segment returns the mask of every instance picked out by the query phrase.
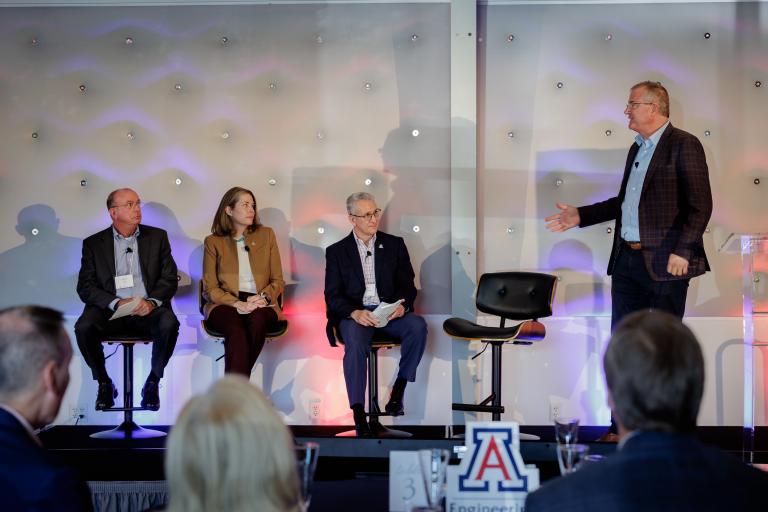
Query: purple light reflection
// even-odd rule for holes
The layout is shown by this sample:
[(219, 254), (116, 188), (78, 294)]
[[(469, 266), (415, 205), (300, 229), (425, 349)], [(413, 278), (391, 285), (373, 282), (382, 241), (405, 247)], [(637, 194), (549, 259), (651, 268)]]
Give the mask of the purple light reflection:
[(553, 66), (558, 70), (560, 76), (564, 73), (568, 76), (565, 80), (566, 85), (571, 79), (575, 79), (586, 84), (594, 85), (598, 83), (598, 77), (595, 76), (593, 72), (582, 66), (578, 66), (576, 61), (571, 59), (561, 60)]
[(150, 131), (159, 134), (163, 132), (164, 128), (158, 120), (152, 117), (145, 111), (130, 105), (121, 105), (105, 111), (87, 125), (89, 129), (99, 128), (103, 128), (112, 124), (123, 122), (129, 122), (139, 126), (144, 130)]
[(201, 123), (208, 123), (226, 120), (227, 126), (233, 128), (231, 131), (244, 130), (246, 126), (252, 129), (253, 119), (252, 114), (249, 114), (235, 98), (228, 98), (222, 97), (217, 99), (215, 103), (209, 103), (202, 105), (199, 118)]
[(624, 104), (602, 100), (599, 100), (599, 103), (587, 105), (586, 113), (584, 118), (586, 122), (592, 124), (597, 123), (601, 124), (612, 123), (622, 126), (626, 126), (627, 122), (627, 117), (623, 114)]
[[(137, 78), (135, 83), (139, 87), (146, 87), (163, 79), (172, 76), (176, 82), (182, 83), (190, 81), (200, 82), (201, 81), (205, 82), (207, 74), (205, 70), (181, 57), (176, 56), (170, 58), (162, 67), (158, 67), (151, 69), (141, 76)], [(185, 75), (187, 78), (178, 75)]]
[[(255, 63), (251, 66), (244, 69), (239, 73), (234, 76), (231, 85), (239, 84), (253, 80), (266, 74), (273, 74), (286, 75), (294, 77), (294, 81), (301, 81), (307, 78), (303, 70), (271, 56)], [(230, 85), (223, 81), (222, 85)]]
[(125, 179), (125, 171), (112, 168), (90, 153), (82, 152), (74, 152), (57, 159), (49, 170), (48, 175), (60, 178), (76, 173), (80, 176), (83, 172), (100, 177), (105, 181), (120, 182)]
[(644, 67), (657, 73), (660, 73), (670, 78), (670, 80), (661, 80), (666, 86), (669, 81), (673, 81), (680, 85), (690, 86), (695, 85), (695, 77), (685, 67), (682, 63), (676, 62), (670, 59), (667, 55), (655, 54), (649, 54), (644, 59)]
[[(95, 59), (89, 56), (84, 56), (80, 55), (54, 63), (50, 69), (49, 76), (59, 75), (73, 73), (80, 71), (95, 71), (102, 75), (104, 74), (103, 65), (104, 63), (100, 60)], [(94, 80), (90, 77), (92, 82)]]
[(154, 19), (132, 18), (123, 18), (113, 20), (100, 26), (94, 28), (85, 34), (94, 37), (99, 37), (117, 31), (135, 33), (137, 28), (145, 30), (159, 35), (165, 38), (175, 38), (179, 39), (196, 37), (216, 26), (217, 21), (213, 19), (209, 19), (207, 24), (199, 25), (182, 30), (173, 30), (165, 23)]
[(202, 166), (199, 161), (192, 156), (186, 149), (178, 146), (170, 146), (161, 151), (157, 159), (142, 166), (142, 168), (148, 171), (155, 172), (159, 169), (179, 169), (185, 174), (200, 182), (206, 181), (210, 176), (210, 170)]

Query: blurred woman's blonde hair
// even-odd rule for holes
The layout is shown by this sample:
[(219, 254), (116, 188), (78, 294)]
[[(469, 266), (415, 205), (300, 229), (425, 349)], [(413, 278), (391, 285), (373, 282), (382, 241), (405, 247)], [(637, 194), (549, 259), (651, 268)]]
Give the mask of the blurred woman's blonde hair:
[(192, 397), (184, 407), (170, 433), (165, 463), (170, 499), (167, 510), (174, 512), (233, 512), (258, 510), (264, 512), (300, 512), (300, 492), (295, 451), (291, 434), (263, 393), (244, 377), (237, 375), (228, 375), (213, 384), (205, 394)]

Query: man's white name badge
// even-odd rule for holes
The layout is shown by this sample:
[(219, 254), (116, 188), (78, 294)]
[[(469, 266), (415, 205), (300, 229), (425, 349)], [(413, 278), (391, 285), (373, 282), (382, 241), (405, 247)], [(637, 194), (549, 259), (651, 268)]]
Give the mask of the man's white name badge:
[(447, 467), (447, 493), (446, 512), (467, 512), (485, 510), (523, 511), (527, 493), (539, 488), (539, 470), (533, 465), (525, 465), (520, 454), (519, 433), (519, 425), (514, 422), (489, 422), (485, 423), (468, 423), (466, 433), (466, 451), (460, 465)]
[(127, 288), (133, 288), (134, 284), (133, 274), (127, 274), (125, 275), (115, 276), (114, 281), (115, 279), (115, 286), (116, 290)]

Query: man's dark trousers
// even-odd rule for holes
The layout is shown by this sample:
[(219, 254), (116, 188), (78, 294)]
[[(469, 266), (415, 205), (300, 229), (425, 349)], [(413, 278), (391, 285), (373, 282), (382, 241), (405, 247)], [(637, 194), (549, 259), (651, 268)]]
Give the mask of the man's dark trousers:
[(110, 335), (129, 333), (133, 335), (144, 336), (153, 341), (151, 365), (153, 374), (159, 379), (163, 377), (165, 367), (173, 354), (179, 331), (179, 322), (171, 309), (167, 307), (157, 307), (148, 316), (128, 316), (110, 321), (112, 311), (88, 305), (76, 323), (75, 330), (78, 346), (86, 362), (91, 369), (94, 379), (102, 382), (109, 379), (106, 369), (102, 344), (102, 340), (108, 340)]
[(405, 316), (392, 320), (383, 328), (376, 328), (363, 326), (351, 319), (344, 319), (339, 324), (339, 328), (345, 349), (343, 365), (346, 384), (350, 406), (356, 404), (365, 404), (365, 390), (367, 383), (367, 356), (370, 349), (370, 343), (375, 331), (401, 340), (401, 355), (398, 376), (410, 382), (415, 381), (417, 368), (425, 349), (427, 336), (427, 324), (421, 316), (408, 312)]
[(635, 250), (623, 245), (619, 250), (612, 276), (612, 314), (611, 329), (614, 330), (623, 317), (633, 312), (651, 309), (664, 311), (683, 319), (688, 288), (690, 279), (685, 279), (662, 281), (656, 281), (652, 279), (647, 270), (641, 249)]

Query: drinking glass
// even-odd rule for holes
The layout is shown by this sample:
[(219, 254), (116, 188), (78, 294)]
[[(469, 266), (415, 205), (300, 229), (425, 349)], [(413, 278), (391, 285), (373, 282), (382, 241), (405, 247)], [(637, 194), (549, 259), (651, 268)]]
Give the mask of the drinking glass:
[(446, 475), (446, 470), (449, 458), (449, 454), (448, 450), (440, 449), (426, 449), (418, 451), (422, 478), (424, 482), (428, 508), (421, 508), (419, 510), (442, 511), (442, 501), (445, 495)]
[(584, 459), (589, 453), (589, 447), (584, 444), (575, 444), (560, 444), (557, 446), (558, 458), (561, 474), (566, 475), (575, 471), (583, 463)]
[(312, 442), (309, 442), (295, 446), (297, 460), (297, 468), (299, 477), (301, 494), (301, 507), (302, 511), (307, 511), (309, 507), (311, 496), (311, 488), (317, 463), (319, 448), (318, 443)]
[(558, 445), (563, 444), (572, 444), (578, 441), (579, 418), (555, 418), (554, 422), (555, 434)]

